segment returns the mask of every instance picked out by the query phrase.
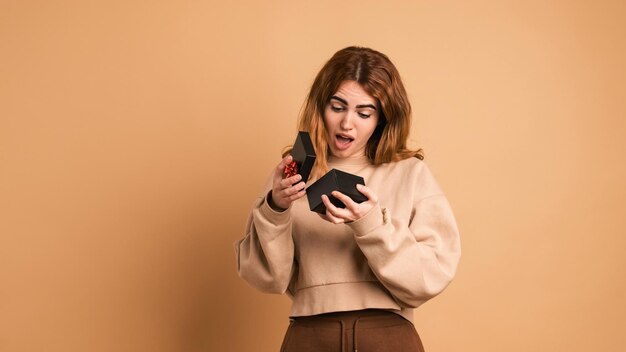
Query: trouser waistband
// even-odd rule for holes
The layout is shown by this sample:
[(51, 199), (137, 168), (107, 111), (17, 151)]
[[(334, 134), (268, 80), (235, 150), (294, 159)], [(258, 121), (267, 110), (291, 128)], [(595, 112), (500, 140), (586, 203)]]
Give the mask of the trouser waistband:
[(348, 332), (352, 331), (352, 343), (355, 352), (358, 352), (358, 344), (356, 336), (358, 328), (366, 329), (371, 328), (379, 328), (388, 327), (406, 324), (408, 320), (397, 314), (386, 310), (376, 309), (368, 309), (364, 310), (328, 313), (310, 316), (296, 317), (291, 318), (291, 325), (297, 325), (302, 327), (315, 328), (337, 329), (341, 331), (341, 341), (342, 351), (346, 351), (344, 336)]
[(383, 327), (404, 324), (407, 320), (400, 315), (387, 310), (377, 309), (366, 309), (363, 310), (327, 313), (309, 316), (293, 317), (289, 320), (296, 321), (298, 325), (305, 326), (325, 328), (335, 328), (339, 327), (338, 322), (343, 321), (346, 326), (353, 326), (356, 321), (359, 321), (358, 325), (362, 327)]

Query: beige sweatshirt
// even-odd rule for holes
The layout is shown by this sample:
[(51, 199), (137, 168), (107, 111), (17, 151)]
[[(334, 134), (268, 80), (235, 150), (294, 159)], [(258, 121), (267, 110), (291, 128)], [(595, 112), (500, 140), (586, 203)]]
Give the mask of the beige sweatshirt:
[(413, 309), (441, 292), (450, 282), (454, 276), (460, 256), (460, 242), (458, 229), (448, 201), (425, 163), (415, 158), (374, 166), (363, 156), (346, 159), (330, 158), (329, 167), (359, 175), (378, 197), (379, 203), (361, 219), (347, 224), (331, 224), (309, 210), (306, 197), (300, 198), (283, 212), (276, 212), (267, 204), (266, 194), (272, 189), (269, 184), (255, 203), (248, 220), (245, 237), (235, 243), (238, 273), (247, 282), (261, 291), (271, 293), (288, 293), (293, 300), (290, 316), (304, 316), (330, 312), (377, 308), (391, 310), (412, 322)]

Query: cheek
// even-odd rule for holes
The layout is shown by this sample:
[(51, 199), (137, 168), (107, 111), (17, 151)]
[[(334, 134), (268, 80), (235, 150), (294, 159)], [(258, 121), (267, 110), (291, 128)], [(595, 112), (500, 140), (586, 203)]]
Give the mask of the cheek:
[(337, 124), (339, 119), (338, 114), (329, 109), (327, 109), (324, 114), (324, 118), (323, 119), (327, 130), (328, 129), (332, 127), (333, 127)]
[(327, 137), (332, 133), (331, 129), (333, 128), (333, 122), (332, 115), (327, 112), (329, 111), (326, 111), (323, 117), (324, 128), (325, 134), (326, 132)]
[(323, 119), (322, 119), (324, 123), (325, 128), (328, 129), (329, 125), (330, 125), (330, 121), (329, 116), (327, 112), (325, 112), (323, 116)]
[(377, 121), (374, 119), (370, 119), (372, 120), (367, 120), (367, 122), (363, 127), (363, 131), (367, 137), (367, 139), (369, 139), (375, 130), (377, 126)]

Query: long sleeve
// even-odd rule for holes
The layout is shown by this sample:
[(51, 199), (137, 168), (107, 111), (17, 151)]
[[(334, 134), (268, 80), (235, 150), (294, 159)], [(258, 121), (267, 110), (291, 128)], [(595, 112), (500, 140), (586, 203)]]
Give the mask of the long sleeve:
[(443, 291), (454, 277), (460, 256), (460, 242), (459, 233), (453, 213), (446, 198), (439, 188), (430, 171), (424, 165), (415, 189), (426, 189), (425, 192), (411, 192), (415, 195), (421, 195), (413, 200), (409, 219), (397, 219), (386, 209), (378, 205), (371, 209), (363, 218), (348, 224), (354, 232), (356, 242), (367, 259), (369, 265), (376, 276), (401, 306), (414, 308)]
[(292, 222), (291, 224), (290, 208), (282, 212), (277, 212), (272, 209), (267, 202), (267, 197), (259, 197), (255, 203), (247, 222), (245, 237), (235, 243), (235, 248), (238, 274), (252, 286), (265, 293), (285, 293), (289, 285), (294, 267), (294, 245), (291, 232)]

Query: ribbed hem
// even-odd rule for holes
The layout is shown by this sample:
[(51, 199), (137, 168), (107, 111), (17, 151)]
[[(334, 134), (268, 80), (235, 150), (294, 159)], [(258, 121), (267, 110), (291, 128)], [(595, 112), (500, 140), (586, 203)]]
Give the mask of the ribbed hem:
[(281, 212), (276, 211), (272, 209), (268, 202), (268, 196), (266, 195), (263, 200), (262, 204), (259, 206), (259, 210), (262, 216), (267, 219), (271, 223), (277, 225), (284, 224), (289, 220), (290, 216), (290, 210), (289, 208)]
[(406, 319), (412, 322), (413, 318), (412, 309), (402, 309), (383, 286), (378, 281), (365, 281), (363, 282), (339, 283), (335, 284), (316, 286), (300, 289), (294, 294), (292, 308), (290, 314), (292, 317), (313, 315), (334, 312), (359, 310), (371, 308), (384, 309), (391, 311), (402, 316)]
[(350, 227), (358, 237), (363, 236), (372, 231), (376, 228), (383, 225), (385, 220), (384, 213), (379, 204), (377, 204), (368, 211), (364, 216), (359, 219), (355, 221), (346, 223), (346, 225)]

